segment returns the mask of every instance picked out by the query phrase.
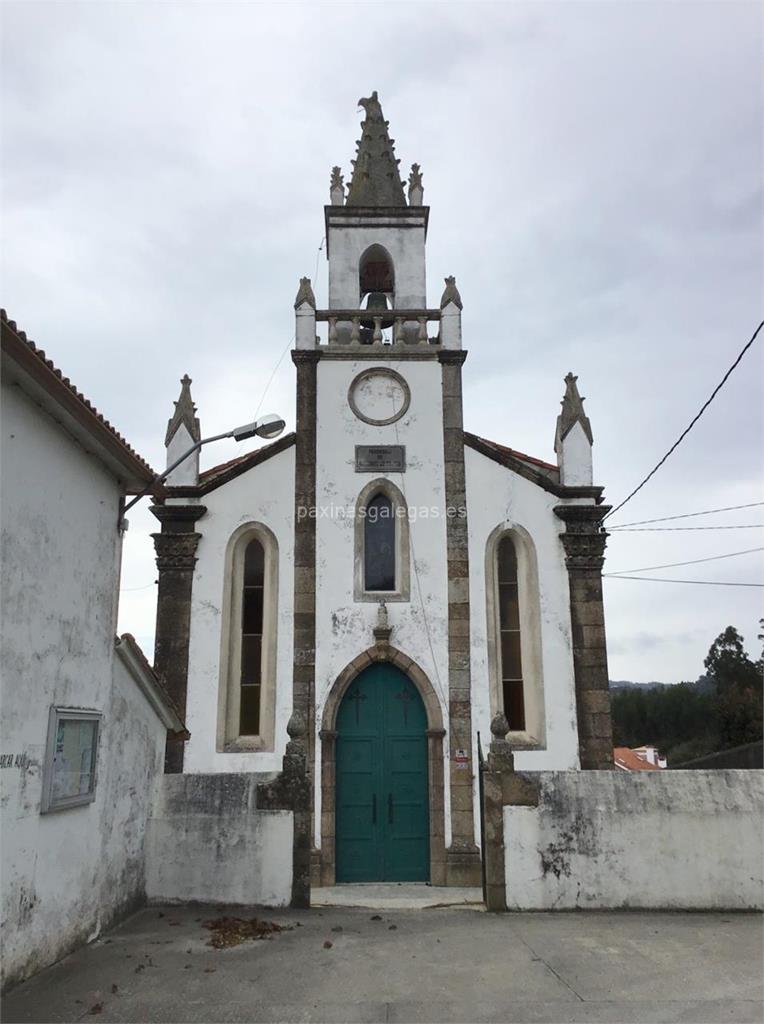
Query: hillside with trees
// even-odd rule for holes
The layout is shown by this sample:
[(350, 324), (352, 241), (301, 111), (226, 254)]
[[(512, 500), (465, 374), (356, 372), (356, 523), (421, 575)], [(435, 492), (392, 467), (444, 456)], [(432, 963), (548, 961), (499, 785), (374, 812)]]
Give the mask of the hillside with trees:
[[(667, 756), (669, 767), (706, 754), (762, 739), (764, 732), (764, 707), (762, 677), (764, 669), (764, 654), (754, 662), (745, 651), (742, 637), (734, 627), (729, 626), (714, 640), (704, 661), (706, 672), (695, 682), (683, 682), (675, 685), (649, 684), (611, 683), (614, 745), (632, 747), (653, 743)], [(758, 640), (764, 639), (763, 631)]]

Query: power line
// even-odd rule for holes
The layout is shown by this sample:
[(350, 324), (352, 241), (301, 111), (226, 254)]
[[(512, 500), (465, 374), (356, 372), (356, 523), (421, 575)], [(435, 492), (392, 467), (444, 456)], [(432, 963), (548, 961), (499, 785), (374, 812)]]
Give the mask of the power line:
[(676, 563), (669, 563), (660, 565), (629, 570), (618, 571), (602, 575), (611, 576), (619, 576), (625, 573), (630, 573), (651, 571), (666, 568), (696, 564), (729, 558), (759, 552), (764, 550), (764, 548), (760, 547), (759, 548), (751, 549), (714, 556)]
[[(283, 360), (286, 353), (295, 342), (296, 338), (294, 337), (289, 341), (279, 357), (267, 382), (255, 412), (255, 419), (264, 401), (273, 380)], [(316, 267), (313, 281), (314, 285), (317, 277), (319, 257), (327, 238), (323, 237), (316, 253)]]
[(726, 507), (692, 513), (682, 514), (639, 521), (623, 524), (609, 525), (608, 530), (615, 530), (661, 522), (671, 521), (679, 519), (695, 517), (729, 511), (758, 507), (764, 505), (764, 502), (755, 502), (746, 504)]
[(604, 520), (622, 508), (650, 479), (665, 462), (691, 430), (726, 382), (731, 374), (740, 362), (747, 351), (752, 345), (764, 325), (764, 321), (761, 321), (752, 335), (722, 379), (687, 427), (667, 452), (634, 490), (618, 505), (605, 515)]
[(764, 524), (739, 524), (735, 525), (688, 527), (625, 527), (616, 533), (629, 532), (666, 532), (689, 531), (726, 530), (732, 530), (758, 528), (764, 528)]
[(686, 580), (632, 576), (606, 576), (605, 578), (624, 580), (636, 580), (644, 582), (650, 582), (673, 583), (698, 585), (745, 587), (764, 588), (764, 584), (739, 582), (713, 581)]

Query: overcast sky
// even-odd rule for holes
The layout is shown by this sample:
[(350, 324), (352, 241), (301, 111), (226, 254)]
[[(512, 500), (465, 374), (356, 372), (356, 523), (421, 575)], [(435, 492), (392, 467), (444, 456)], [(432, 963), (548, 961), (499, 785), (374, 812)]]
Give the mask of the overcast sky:
[[(163, 435), (183, 373), (190, 373), (204, 433), (215, 433), (249, 419), (293, 334), (293, 301), (300, 275), (316, 278), (318, 304), (326, 303), (326, 262), (319, 252), (330, 169), (339, 163), (348, 176), (359, 130), (358, 98), (378, 89), (404, 175), (413, 160), (421, 163), (430, 216), (428, 283), (430, 305), (437, 304), (445, 274), (455, 274), (464, 303), (466, 429), (552, 461), (554, 428), (567, 370), (577, 373), (595, 435), (595, 475), (613, 504), (625, 497), (681, 432), (727, 369), (761, 318), (763, 273), (762, 140), (762, 6), (751, 3), (318, 4), (100, 3), (3, 3), (4, 306), (154, 467), (164, 467)], [(676, 680), (698, 676), (709, 644), (727, 624), (737, 625), (754, 653), (762, 590), (614, 580), (605, 582), (611, 678)], [(690, 436), (616, 520), (623, 523), (762, 500), (762, 337)], [(637, 569), (764, 546), (764, 529), (625, 533), (609, 541), (606, 571)], [(152, 650), (156, 574), (149, 534), (157, 525), (146, 509), (132, 513), (124, 560), (121, 625)], [(652, 573), (671, 578), (762, 583), (762, 555), (757, 554)], [(294, 367), (285, 354), (261, 407), (294, 422)], [(667, 525), (764, 523), (764, 508), (755, 508)], [(221, 443), (202, 457), (206, 467), (242, 452)]]

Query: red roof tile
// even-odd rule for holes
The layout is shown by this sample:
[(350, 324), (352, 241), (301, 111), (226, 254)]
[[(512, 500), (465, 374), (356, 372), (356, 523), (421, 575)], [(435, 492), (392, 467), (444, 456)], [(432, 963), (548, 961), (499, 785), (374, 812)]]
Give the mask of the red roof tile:
[(657, 765), (652, 764), (642, 758), (631, 748), (620, 747), (614, 749), (614, 759), (616, 766), (628, 771), (644, 771), (663, 770)]

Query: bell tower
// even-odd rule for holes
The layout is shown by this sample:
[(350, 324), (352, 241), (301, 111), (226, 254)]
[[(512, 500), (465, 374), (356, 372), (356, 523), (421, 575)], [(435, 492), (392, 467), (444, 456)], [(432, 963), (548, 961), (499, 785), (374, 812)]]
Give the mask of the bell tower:
[[(334, 729), (327, 712), (348, 673), (378, 657), (412, 668), (409, 676), (428, 705), (429, 823), (429, 878), (434, 884), (479, 885), (480, 864), (474, 829), (475, 753), (471, 717), (467, 519), (462, 414), (462, 303), (454, 278), (449, 276), (438, 307), (427, 307), (425, 251), (429, 209), (424, 203), (421, 167), (414, 163), (405, 188), (377, 92), (358, 102), (365, 112), (348, 186), (339, 167), (333, 169), (325, 215), (328, 292), (327, 309), (318, 309), (310, 280), (302, 278), (295, 302), (297, 390), (295, 542), (294, 709), (306, 723), (306, 746), (313, 779), (313, 878), (332, 885), (335, 876)], [(389, 562), (384, 589), (370, 580), (366, 552), (376, 550), (367, 512), (376, 500), (395, 512), (387, 543)], [(382, 600), (389, 616), (388, 646), (381, 650), (376, 617)]]
[(383, 296), (388, 308), (426, 309), (425, 248), (429, 208), (422, 204), (421, 172), (413, 170), (407, 204), (394, 147), (377, 95), (374, 91), (370, 97), (358, 101), (365, 111), (347, 197), (339, 168), (334, 168), (330, 192), (331, 204), (324, 208), (329, 272), (329, 307), (335, 309), (384, 308)]

